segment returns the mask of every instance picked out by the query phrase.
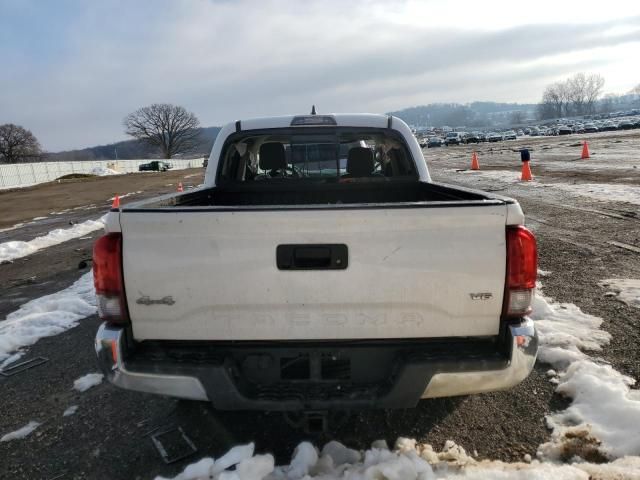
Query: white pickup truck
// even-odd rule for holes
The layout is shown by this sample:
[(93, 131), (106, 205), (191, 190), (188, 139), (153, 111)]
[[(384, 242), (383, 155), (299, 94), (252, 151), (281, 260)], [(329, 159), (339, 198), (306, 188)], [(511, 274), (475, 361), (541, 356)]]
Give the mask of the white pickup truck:
[(527, 318), (536, 283), (537, 257), (535, 238), (524, 226), (523, 211), (514, 199), (433, 182), (420, 148), (407, 125), (397, 117), (363, 114), (289, 116), (246, 120), (228, 124), (220, 131), (209, 158), (203, 187), (123, 206), (108, 213), (105, 234), (94, 247), (94, 278), (102, 323), (95, 342), (100, 366), (112, 384), (127, 389), (211, 402), (217, 410), (244, 409), (295, 411), (412, 407), (422, 398), (460, 395), (510, 388), (525, 379), (534, 365), (538, 344), (533, 322)]

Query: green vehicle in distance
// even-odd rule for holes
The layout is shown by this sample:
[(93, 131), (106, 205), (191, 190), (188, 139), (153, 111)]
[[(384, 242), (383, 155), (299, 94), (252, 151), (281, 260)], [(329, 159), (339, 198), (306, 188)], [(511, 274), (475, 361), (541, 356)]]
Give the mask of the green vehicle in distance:
[(163, 161), (153, 161), (148, 163), (139, 165), (139, 171), (157, 171), (164, 172), (172, 168), (172, 166), (170, 163)]

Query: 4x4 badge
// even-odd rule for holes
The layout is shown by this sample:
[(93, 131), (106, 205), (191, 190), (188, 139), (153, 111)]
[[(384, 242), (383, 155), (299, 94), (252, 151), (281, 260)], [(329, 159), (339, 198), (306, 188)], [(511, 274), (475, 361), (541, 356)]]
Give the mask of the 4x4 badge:
[(166, 296), (160, 299), (152, 299), (148, 296), (144, 295), (136, 300), (136, 303), (142, 305), (156, 305), (161, 304), (170, 305), (170, 306), (176, 303), (172, 296)]

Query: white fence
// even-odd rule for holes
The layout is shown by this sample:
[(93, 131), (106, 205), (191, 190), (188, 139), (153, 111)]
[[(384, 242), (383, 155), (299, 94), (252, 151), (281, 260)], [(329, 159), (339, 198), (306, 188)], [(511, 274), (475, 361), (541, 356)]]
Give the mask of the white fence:
[[(99, 175), (104, 173), (106, 169), (114, 170), (123, 173), (138, 172), (138, 165), (152, 161), (152, 159), (140, 159), (136, 160), (92, 161), (41, 162), (37, 163), (4, 164), (0, 164), (0, 189), (22, 187), (52, 181), (62, 176), (75, 173), (86, 174), (94, 173)], [(203, 166), (203, 159), (169, 159), (173, 169), (182, 169), (199, 167)]]

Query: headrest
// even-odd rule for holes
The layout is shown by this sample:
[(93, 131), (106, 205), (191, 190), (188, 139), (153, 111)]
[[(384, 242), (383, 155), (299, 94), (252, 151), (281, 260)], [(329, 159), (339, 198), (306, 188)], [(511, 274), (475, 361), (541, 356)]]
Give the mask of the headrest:
[(286, 168), (287, 164), (285, 154), (285, 148), (281, 143), (275, 142), (270, 143), (265, 143), (260, 146), (259, 155), (260, 155), (259, 164), (260, 169), (265, 170), (278, 170)]
[(374, 169), (374, 162), (373, 153), (370, 148), (362, 147), (353, 147), (348, 151), (347, 168), (347, 173), (354, 177), (370, 177)]

